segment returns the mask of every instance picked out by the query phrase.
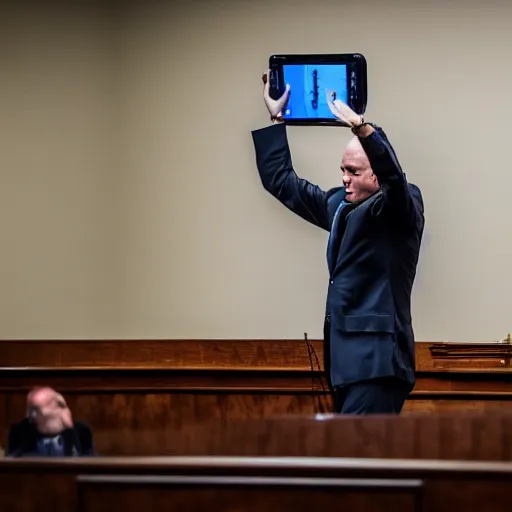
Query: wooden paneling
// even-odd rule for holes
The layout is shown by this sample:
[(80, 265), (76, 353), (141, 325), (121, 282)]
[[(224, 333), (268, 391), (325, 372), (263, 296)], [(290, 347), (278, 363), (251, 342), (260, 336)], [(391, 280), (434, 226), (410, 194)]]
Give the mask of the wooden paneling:
[(0, 511), (5, 512), (45, 512), (50, 510), (54, 512), (68, 512), (77, 510), (77, 503), (76, 476), (71, 472), (54, 468), (45, 471), (26, 471), (15, 469), (8, 473), (4, 470), (0, 474)]
[[(480, 460), (512, 460), (512, 409), (506, 414), (490, 409), (485, 412), (451, 414), (449, 410), (438, 414), (418, 413), (405, 414), (400, 417), (360, 417), (316, 419), (314, 405), (310, 397), (293, 395), (269, 395), (148, 394), (131, 393), (123, 395), (70, 395), (69, 404), (77, 419), (86, 420), (93, 430), (97, 450), (102, 455), (116, 456), (203, 455), (291, 455), (300, 449), (300, 455), (309, 456), (367, 457)], [(24, 397), (20, 394), (13, 403), (13, 417), (21, 418), (24, 413)], [(286, 430), (286, 439), (278, 437)]]
[[(294, 340), (215, 340), (210, 340), (11, 340), (1, 341), (2, 358), (0, 366), (9, 367), (49, 367), (122, 368), (213, 369), (257, 369), (261, 370), (276, 369), (294, 369), (311, 370), (306, 341)], [(322, 342), (317, 340), (310, 342), (322, 363)]]
[[(311, 342), (319, 361), (313, 356), (313, 371), (304, 340), (297, 340), (26, 340), (0, 341), (0, 447), (10, 426), (25, 415), (25, 394), (35, 385), (50, 385), (65, 395), (76, 418), (90, 424), (93, 429), (98, 449), (102, 454), (167, 454), (171, 448), (167, 436), (193, 426), (219, 421), (268, 418), (277, 415), (308, 415), (332, 411), (332, 405), (323, 373), (317, 369), (323, 365), (322, 341)], [(512, 410), (512, 371), (508, 365), (510, 348), (507, 344), (441, 344), (417, 343), (417, 383), (404, 408), (404, 415), (421, 412)], [(505, 359), (505, 366), (495, 366)]]
[(79, 511), (84, 512), (111, 512), (113, 506), (127, 512), (145, 510), (166, 512), (172, 510), (272, 512), (293, 511), (300, 512), (321, 509), (338, 509), (365, 512), (375, 511), (384, 512), (420, 512), (423, 487), (422, 480), (404, 479), (370, 479), (259, 477), (173, 476), (149, 477), (109, 476), (80, 477), (78, 481)]
[[(312, 417), (315, 413), (330, 411), (325, 400), (323, 409), (319, 405), (321, 397), (307, 394), (217, 393), (105, 393), (104, 392), (68, 393), (66, 397), (75, 419), (85, 421), (93, 430), (97, 450), (104, 455), (158, 455), (175, 453), (181, 449), (190, 450), (194, 447), (186, 445), (182, 440), (183, 433), (190, 431), (196, 426), (205, 426), (214, 429), (216, 422), (228, 423), (232, 421), (250, 420), (289, 416)], [(487, 415), (495, 411), (509, 411), (512, 415), (512, 401), (434, 400), (418, 400), (412, 399), (407, 402), (403, 418), (410, 416), (414, 419), (418, 413), (433, 412), (440, 414), (444, 412), (484, 411)], [(14, 393), (7, 396), (9, 408), (0, 433), (3, 442), (7, 434), (8, 426), (25, 416), (25, 393)], [(341, 446), (344, 450), (363, 445), (356, 435), (358, 427), (346, 424), (346, 430), (338, 435), (345, 441)], [(457, 452), (457, 458), (481, 457), (480, 452)], [(382, 442), (389, 450), (394, 449), (394, 440), (386, 438)], [(512, 430), (512, 423), (496, 434), (503, 437)], [(406, 440), (411, 437), (411, 425), (406, 425), (403, 435)], [(425, 456), (418, 452), (409, 452), (412, 457)], [(464, 431), (465, 425), (458, 425), (455, 431)], [(432, 432), (436, 432), (438, 428), (434, 422)], [(500, 428), (501, 423), (496, 423), (496, 429)], [(435, 436), (431, 443), (439, 441)], [(368, 445), (368, 451), (375, 448)], [(399, 454), (403, 448), (396, 448)], [(461, 421), (467, 421), (463, 415)]]
[(465, 343), (440, 343), (431, 345), (429, 349), (431, 356), (426, 362), (430, 360), (433, 364), (433, 368), (450, 369), (460, 368), (487, 369), (491, 368), (504, 371), (510, 371), (510, 360), (512, 352), (512, 346), (509, 334), (508, 343), (463, 344)]
[(249, 422), (214, 423), (206, 427), (201, 426), (191, 427), (182, 433), (173, 453), (195, 455), (294, 456), (407, 459), (479, 460), (512, 461), (512, 412), (505, 414), (494, 411), (487, 413), (466, 413), (462, 414), (442, 413), (436, 415), (426, 414), (415, 414), (400, 416), (342, 417), (335, 415), (325, 415), (320, 418), (294, 417), (281, 417)]
[[(26, 392), (34, 386), (44, 384), (51, 385), (65, 392), (90, 392), (103, 391), (112, 393), (134, 391), (144, 392), (161, 391), (194, 392), (198, 391), (221, 392), (260, 392), (264, 393), (283, 392), (328, 395), (327, 384), (323, 372), (316, 371), (285, 369), (278, 370), (204, 369), (164, 369), (84, 368), (80, 367), (52, 368), (33, 367), (31, 368), (0, 368), (0, 392)], [(461, 371), (416, 371), (417, 383), (412, 394), (416, 398), (449, 398), (488, 399), (492, 397), (505, 400), (512, 397), (512, 373), (489, 369), (485, 372)]]
[[(73, 412), (75, 419), (85, 421), (93, 430), (96, 447), (99, 453), (105, 455), (159, 455), (172, 453), (179, 448), (181, 433), (196, 425), (208, 425), (218, 421), (224, 422), (249, 419), (260, 419), (274, 416), (295, 415), (311, 416), (318, 409), (316, 397), (300, 394), (279, 394), (267, 395), (263, 394), (197, 393), (143, 393), (133, 392), (113, 394), (99, 392), (95, 393), (67, 393), (66, 398), (69, 406)], [(0, 434), (4, 440), (9, 425), (25, 416), (25, 393), (16, 393), (8, 395), (9, 413)]]
[(0, 459), (4, 454), (4, 440), (7, 433), (8, 425), (10, 424), (9, 419), (7, 408), (7, 397), (0, 394), (0, 454)]
[[(67, 392), (107, 391), (112, 392), (143, 391), (278, 392), (323, 394), (327, 387), (323, 372), (323, 353), (321, 340), (310, 342), (317, 356), (310, 359), (304, 341), (296, 340), (123, 340), (116, 341), (88, 340), (28, 340), (0, 341), (0, 352), (5, 363), (0, 366), (0, 392), (27, 391), (33, 385), (47, 383)], [(490, 396), (500, 400), (508, 400), (512, 392), (510, 385), (512, 372), (509, 364), (511, 344), (437, 344), (417, 343), (417, 385), (412, 395), (416, 399), (466, 399), (488, 400)]]
[(54, 512), (120, 510), (209, 510), (213, 511), (308, 510), (324, 507), (334, 510), (359, 510), (366, 511), (415, 510), (425, 512), (452, 512), (458, 508), (474, 511), (492, 510), (498, 512), (510, 510), (510, 487), (512, 483), (512, 466), (508, 463), (481, 463), (453, 461), (412, 461), (364, 459), (280, 458), (161, 458), (125, 458), (121, 459), (0, 461), (0, 509), (14, 512), (45, 511), (50, 508)]
[(88, 391), (166, 391), (247, 391), (308, 393), (328, 388), (322, 372), (307, 370), (199, 369), (161, 369), (85, 368), (80, 367), (70, 368), (34, 368), (0, 368), (0, 391), (26, 391), (45, 382), (61, 390), (69, 392)]
[[(212, 369), (303, 370), (319, 369), (313, 354), (311, 364), (305, 340), (208, 340), (0, 340), (0, 367), (13, 368), (43, 367), (56, 368), (116, 368)], [(416, 363), (418, 371), (455, 370), (511, 372), (510, 361), (512, 350), (512, 344), (502, 343), (439, 343), (417, 342), (416, 347)], [(323, 344), (321, 340), (309, 340), (310, 345), (318, 357), (319, 365), (323, 366)]]

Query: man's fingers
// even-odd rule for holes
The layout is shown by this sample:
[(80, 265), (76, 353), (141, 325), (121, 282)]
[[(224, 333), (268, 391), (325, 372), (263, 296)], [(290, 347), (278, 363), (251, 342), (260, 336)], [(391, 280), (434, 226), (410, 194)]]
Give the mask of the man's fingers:
[(341, 100), (337, 99), (333, 102), (337, 109), (341, 111), (341, 110), (343, 107), (343, 102)]
[(336, 95), (334, 91), (332, 90), (326, 90), (326, 94), (328, 102), (329, 101), (333, 101), (335, 99)]
[(328, 90), (326, 90), (326, 97), (327, 103), (331, 111), (335, 116), (336, 114), (336, 107), (334, 103), (335, 95), (334, 91)]
[(276, 105), (279, 109), (281, 111), (284, 107), (288, 101), (289, 97), (290, 87), (287, 83), (285, 90), (278, 100), (276, 101)]
[(68, 408), (65, 412), (64, 410), (62, 416), (62, 421), (65, 427), (70, 428), (74, 427), (73, 426), (73, 421), (71, 412)]
[(270, 70), (266, 70), (268, 71), (263, 75), (264, 90), (264, 94), (268, 96), (269, 95), (270, 85), (270, 79), (269, 81), (270, 75)]
[(285, 88), (285, 90), (279, 101), (281, 110), (284, 107), (288, 101), (290, 92), (290, 87), (288, 83)]
[(340, 113), (335, 105), (332, 101), (327, 101), (328, 105), (331, 112), (337, 119), (341, 119), (341, 117)]

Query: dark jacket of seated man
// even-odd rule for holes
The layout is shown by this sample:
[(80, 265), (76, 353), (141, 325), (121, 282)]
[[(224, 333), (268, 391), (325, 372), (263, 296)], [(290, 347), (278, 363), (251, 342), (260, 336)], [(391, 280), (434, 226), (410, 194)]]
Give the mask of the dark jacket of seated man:
[(91, 456), (95, 454), (92, 433), (88, 426), (79, 422), (73, 422), (71, 413), (63, 397), (53, 389), (45, 387), (31, 391), (27, 398), (27, 417), (10, 428), (5, 454), (8, 457), (40, 457)]

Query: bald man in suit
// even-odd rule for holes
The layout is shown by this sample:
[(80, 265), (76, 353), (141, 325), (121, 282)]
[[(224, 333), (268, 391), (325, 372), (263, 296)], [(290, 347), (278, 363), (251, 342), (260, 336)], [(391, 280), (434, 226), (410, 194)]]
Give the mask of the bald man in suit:
[(94, 455), (93, 437), (90, 428), (81, 422), (74, 422), (70, 411), (63, 396), (50, 387), (34, 388), (27, 396), (27, 417), (10, 428), (5, 456), (12, 457), (52, 457), (85, 456)]
[(415, 352), (410, 303), (424, 226), (424, 210), (422, 194), (417, 186), (408, 183), (392, 147), (382, 129), (368, 122), (340, 100), (333, 91), (326, 91), (328, 105), (341, 127), (350, 127), (354, 136), (346, 147), (341, 160), (341, 185), (327, 191), (297, 176), (293, 166), (287, 138), (287, 129), (282, 115), (290, 91), (289, 86), (278, 100), (270, 98), (268, 74), (264, 76), (264, 100), (271, 117), (272, 125), (252, 132), (258, 171), (264, 188), (290, 210), (305, 220), (329, 232), (327, 255), (329, 278), (324, 325), (324, 351), (325, 369), (334, 399), (335, 412), (345, 414), (400, 413), (407, 397), (415, 382)]

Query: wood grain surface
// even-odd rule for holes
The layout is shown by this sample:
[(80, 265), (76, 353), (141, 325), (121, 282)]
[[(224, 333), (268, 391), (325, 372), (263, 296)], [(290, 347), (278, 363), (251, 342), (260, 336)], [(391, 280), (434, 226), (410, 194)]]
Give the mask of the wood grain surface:
[(464, 510), (504, 512), (510, 510), (509, 488), (512, 483), (512, 470), (509, 463), (372, 459), (278, 458), (159, 457), (142, 459), (126, 457), (118, 459), (0, 461), (0, 509), (12, 512), (47, 511), (50, 505), (53, 512), (121, 510), (128, 511), (151, 510), (155, 512), (171, 510), (254, 511), (311, 510), (320, 505), (334, 509), (387, 512), (397, 510), (424, 512), (451, 512), (459, 507)]
[[(84, 421), (92, 427), (99, 452), (110, 455), (156, 455), (169, 452), (173, 435), (198, 425), (288, 415), (308, 416), (332, 411), (332, 404), (322, 370), (323, 362), (322, 341), (311, 342), (319, 361), (313, 355), (311, 364), (305, 342), (300, 340), (12, 340), (0, 342), (0, 446), (4, 445), (9, 426), (25, 416), (25, 395), (33, 386), (50, 385), (64, 394), (76, 419)], [(404, 415), (419, 413), (512, 411), (512, 382), (508, 345), (433, 344), (417, 343), (417, 383), (404, 408)]]

